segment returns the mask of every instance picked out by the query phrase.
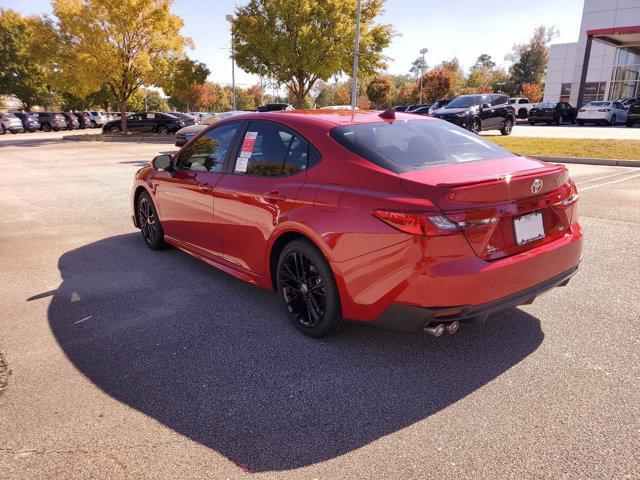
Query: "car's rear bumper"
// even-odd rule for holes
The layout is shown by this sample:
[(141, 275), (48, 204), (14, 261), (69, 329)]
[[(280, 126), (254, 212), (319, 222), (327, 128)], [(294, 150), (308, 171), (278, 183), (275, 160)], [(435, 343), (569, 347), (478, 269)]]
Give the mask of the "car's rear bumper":
[(391, 305), (372, 323), (379, 327), (409, 333), (417, 333), (424, 329), (428, 324), (435, 321), (442, 322), (460, 321), (475, 318), (485, 318), (492, 314), (514, 308), (518, 306), (532, 304), (535, 298), (549, 290), (559, 286), (565, 286), (573, 275), (579, 270), (577, 266), (533, 287), (511, 294), (499, 299), (479, 305), (461, 305), (456, 307), (434, 308), (394, 304)]
[[(343, 315), (347, 318), (369, 322), (380, 322), (379, 317), (386, 318), (381, 322), (388, 323), (387, 318), (396, 311), (411, 307), (418, 308), (417, 312), (448, 310), (452, 314), (469, 314), (471, 307), (482, 308), (486, 305), (501, 301), (521, 292), (526, 291), (576, 269), (580, 262), (583, 252), (583, 235), (579, 225), (575, 222), (562, 237), (515, 255), (487, 262), (474, 254), (463, 235), (426, 238), (420, 237), (347, 261), (332, 265), (337, 274), (342, 303)], [(527, 299), (536, 296), (526, 292)], [(424, 321), (429, 320), (429, 315), (424, 315)]]

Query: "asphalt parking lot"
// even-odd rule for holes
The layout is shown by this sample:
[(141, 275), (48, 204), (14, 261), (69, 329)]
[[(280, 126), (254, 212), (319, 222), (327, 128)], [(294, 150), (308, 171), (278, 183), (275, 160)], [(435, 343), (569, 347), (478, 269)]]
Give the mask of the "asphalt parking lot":
[(159, 152), (174, 150), (171, 145), (85, 142), (13, 142), (0, 146), (0, 202), (3, 206), (0, 227), (0, 478), (291, 478), (622, 479), (638, 478), (640, 467), (640, 303), (637, 299), (640, 282), (640, 168), (569, 165), (581, 192), (581, 222), (586, 233), (586, 253), (580, 273), (567, 286), (548, 293), (529, 306), (495, 316), (482, 325), (465, 325), (454, 336), (403, 335), (349, 323), (340, 335), (322, 340), (307, 339), (286, 323), (275, 295), (244, 283), (176, 250), (148, 251), (130, 221), (129, 190), (135, 170)]

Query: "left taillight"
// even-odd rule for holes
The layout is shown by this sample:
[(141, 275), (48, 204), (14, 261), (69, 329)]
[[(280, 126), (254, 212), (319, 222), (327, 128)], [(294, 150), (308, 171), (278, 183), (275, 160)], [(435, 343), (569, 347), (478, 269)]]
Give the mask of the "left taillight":
[(458, 225), (452, 222), (444, 216), (438, 213), (434, 212), (396, 211), (379, 209), (371, 212), (374, 216), (393, 227), (403, 232), (415, 235), (434, 236), (449, 235), (459, 231)]

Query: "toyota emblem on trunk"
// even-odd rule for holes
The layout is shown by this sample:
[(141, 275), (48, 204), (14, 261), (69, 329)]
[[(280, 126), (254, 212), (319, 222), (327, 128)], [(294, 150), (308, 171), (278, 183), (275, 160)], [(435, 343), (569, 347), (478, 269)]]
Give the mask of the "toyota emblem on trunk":
[(537, 179), (532, 183), (531, 188), (532, 193), (536, 194), (540, 192), (541, 191), (543, 187), (543, 183), (542, 180), (538, 179)]

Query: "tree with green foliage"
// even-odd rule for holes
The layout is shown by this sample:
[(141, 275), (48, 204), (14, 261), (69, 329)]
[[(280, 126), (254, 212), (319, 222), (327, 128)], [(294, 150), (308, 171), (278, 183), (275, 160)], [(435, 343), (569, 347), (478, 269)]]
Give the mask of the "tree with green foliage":
[(168, 111), (168, 105), (167, 101), (160, 93), (157, 89), (141, 87), (131, 96), (127, 103), (127, 111)]
[(159, 83), (167, 95), (171, 98), (173, 102), (185, 105), (187, 110), (191, 109), (189, 98), (190, 89), (195, 85), (203, 85), (211, 72), (205, 64), (188, 58), (180, 58), (172, 62), (169, 66), (167, 75), (165, 80)]
[(488, 70), (492, 70), (496, 67), (496, 63), (492, 59), (491, 55), (485, 54), (481, 54), (477, 59), (475, 64), (472, 66), (472, 70), (482, 68), (487, 68)]
[(371, 79), (367, 86), (366, 91), (368, 99), (377, 107), (384, 108), (389, 107), (394, 93), (394, 83), (390, 77), (383, 75), (377, 75)]
[[(301, 108), (307, 95), (319, 79), (326, 80), (335, 75), (351, 73), (353, 56), (348, 53), (353, 51), (355, 39), (355, 20), (357, 0), (250, 0), (246, 5), (237, 7), (233, 25), (233, 55), (239, 67), (250, 73), (273, 78), (286, 87), (293, 97), (295, 107)], [(389, 45), (392, 34), (391, 26), (374, 24), (375, 19), (381, 12), (384, 0), (363, 0), (361, 14), (359, 70), (364, 74), (371, 73), (385, 66), (382, 50)]]
[(512, 53), (507, 55), (506, 59), (513, 62), (509, 70), (510, 76), (510, 80), (508, 86), (509, 91), (514, 94), (520, 92), (525, 83), (541, 85), (544, 81), (549, 58), (550, 42), (558, 35), (558, 31), (553, 27), (540, 26), (535, 29), (533, 35), (528, 43), (514, 45)]
[(25, 109), (29, 110), (37, 104), (45, 104), (52, 96), (47, 80), (48, 69), (46, 64), (34, 53), (38, 51), (40, 40), (38, 33), (39, 20), (34, 17), (24, 17), (12, 10), (0, 9), (0, 95), (13, 95), (21, 101)]
[(73, 94), (84, 95), (99, 90), (105, 84), (117, 102), (122, 116), (122, 130), (126, 131), (126, 105), (131, 96), (143, 85), (161, 85), (166, 78), (170, 67), (177, 60), (184, 57), (183, 49), (190, 41), (179, 33), (184, 23), (179, 17), (170, 12), (171, 0), (52, 0), (54, 19), (50, 23), (50, 32), (57, 40), (53, 54), (56, 64), (58, 85)]

